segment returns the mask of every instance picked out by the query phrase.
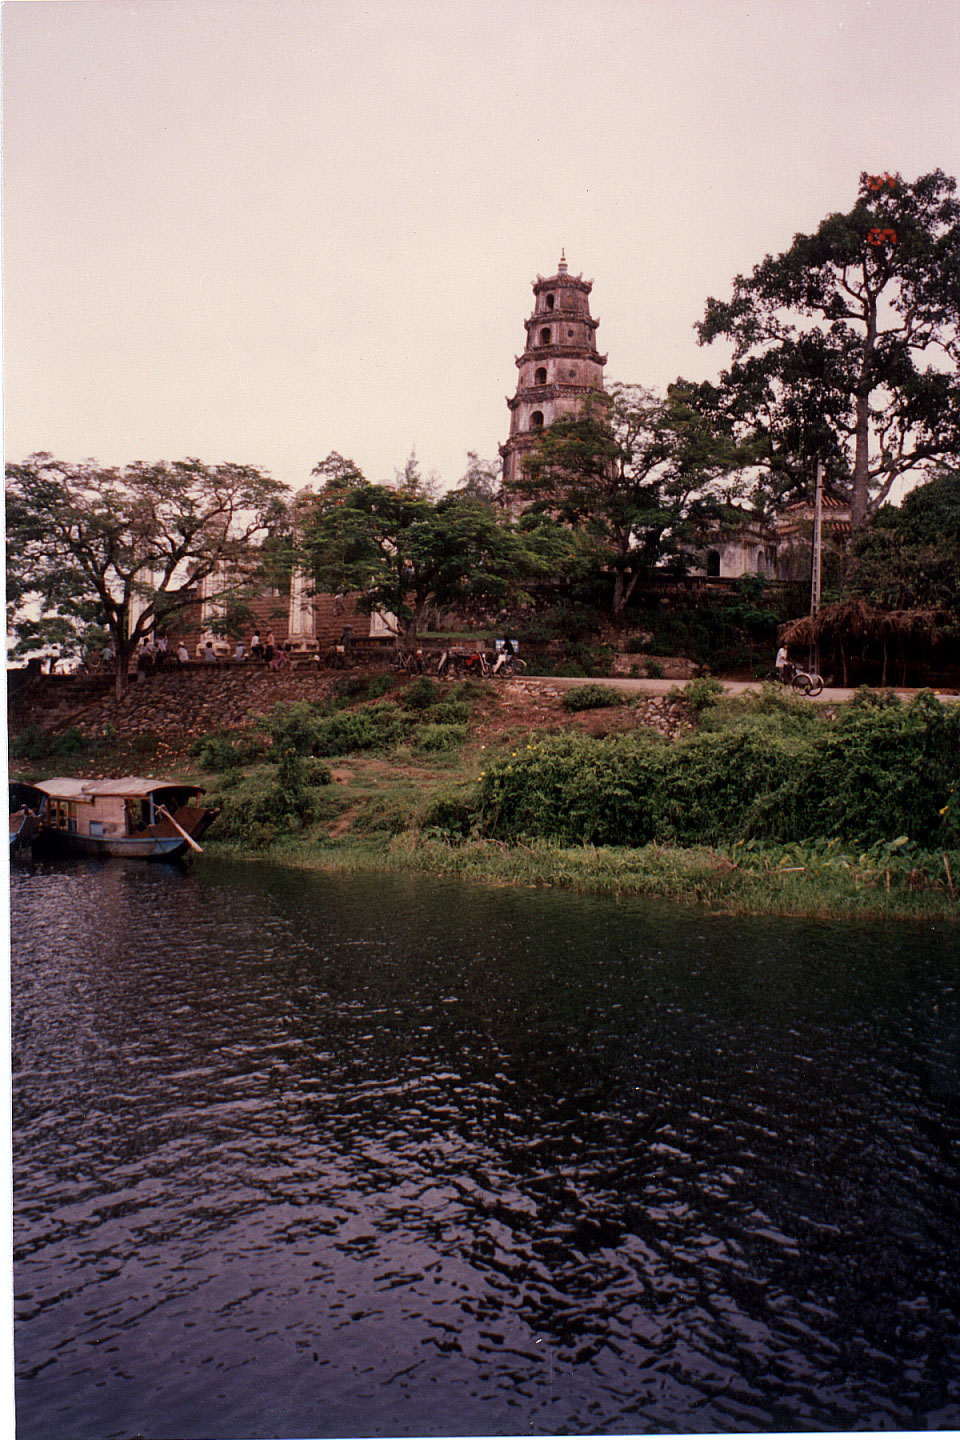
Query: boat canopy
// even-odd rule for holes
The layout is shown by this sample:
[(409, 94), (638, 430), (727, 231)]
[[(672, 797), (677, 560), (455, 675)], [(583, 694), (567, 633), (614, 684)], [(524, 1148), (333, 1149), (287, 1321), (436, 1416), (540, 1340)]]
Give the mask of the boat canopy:
[(54, 800), (90, 802), (102, 797), (145, 798), (159, 791), (179, 791), (198, 795), (202, 793), (202, 787), (187, 783), (180, 783), (150, 778), (127, 776), (110, 779), (80, 779), (68, 777), (57, 777), (38, 782), (36, 788)]

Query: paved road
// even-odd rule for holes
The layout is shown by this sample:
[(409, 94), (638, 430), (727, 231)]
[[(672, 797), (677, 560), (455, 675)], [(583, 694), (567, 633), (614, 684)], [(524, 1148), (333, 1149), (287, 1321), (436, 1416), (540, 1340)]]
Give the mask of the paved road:
[[(680, 680), (617, 677), (585, 680), (581, 678), (523, 676), (524, 680), (535, 682), (539, 685), (560, 689), (576, 687), (586, 683), (605, 685), (630, 694), (665, 695), (675, 688), (683, 688), (688, 682)], [(851, 700), (856, 693), (854, 689), (844, 688), (825, 688), (816, 699), (816, 703), (833, 704)], [(727, 692), (733, 694), (760, 690), (761, 682), (751, 682), (723, 680), (722, 684)], [(937, 698), (943, 701), (960, 701), (960, 695), (957, 691), (936, 692)], [(897, 689), (896, 693), (904, 699), (909, 699), (919, 692), (915, 689)]]

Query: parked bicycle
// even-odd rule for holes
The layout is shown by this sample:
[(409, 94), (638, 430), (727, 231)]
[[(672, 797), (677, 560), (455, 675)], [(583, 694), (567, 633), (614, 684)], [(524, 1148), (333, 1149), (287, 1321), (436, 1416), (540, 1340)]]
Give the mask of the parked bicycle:
[(412, 651), (407, 651), (397, 646), (390, 663), (390, 669), (401, 673), (412, 674), (421, 674), (423, 670), (423, 654), (422, 650)]

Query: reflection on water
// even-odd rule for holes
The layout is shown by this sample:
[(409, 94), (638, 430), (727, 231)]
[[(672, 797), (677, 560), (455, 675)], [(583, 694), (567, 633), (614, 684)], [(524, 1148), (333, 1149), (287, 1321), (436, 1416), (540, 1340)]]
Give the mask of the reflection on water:
[(13, 877), (13, 1004), (18, 1420), (20, 1440), (604, 1432), (960, 1427), (960, 1326), (956, 1269), (960, 1176), (960, 958), (956, 933), (734, 920), (647, 902), (610, 903), (553, 893), (487, 891), (424, 880), (311, 877), (205, 863), (191, 873), (120, 863), (42, 869)]

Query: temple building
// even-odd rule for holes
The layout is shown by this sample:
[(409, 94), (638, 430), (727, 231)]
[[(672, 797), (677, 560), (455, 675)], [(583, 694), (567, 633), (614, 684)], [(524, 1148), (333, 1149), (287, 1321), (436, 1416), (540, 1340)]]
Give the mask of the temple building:
[(579, 414), (589, 394), (603, 395), (603, 370), (607, 357), (596, 350), (596, 332), (599, 322), (590, 315), (589, 298), (593, 282), (569, 274), (565, 255), (562, 251), (557, 273), (547, 278), (538, 275), (532, 286), (535, 298), (533, 313), (525, 322), (526, 340), (524, 351), (515, 361), (519, 372), (516, 394), (506, 402), (511, 413), (509, 438), (499, 449), (503, 462), (503, 487), (508, 493), (519, 475), (524, 455), (535, 446), (539, 432), (559, 417)]

